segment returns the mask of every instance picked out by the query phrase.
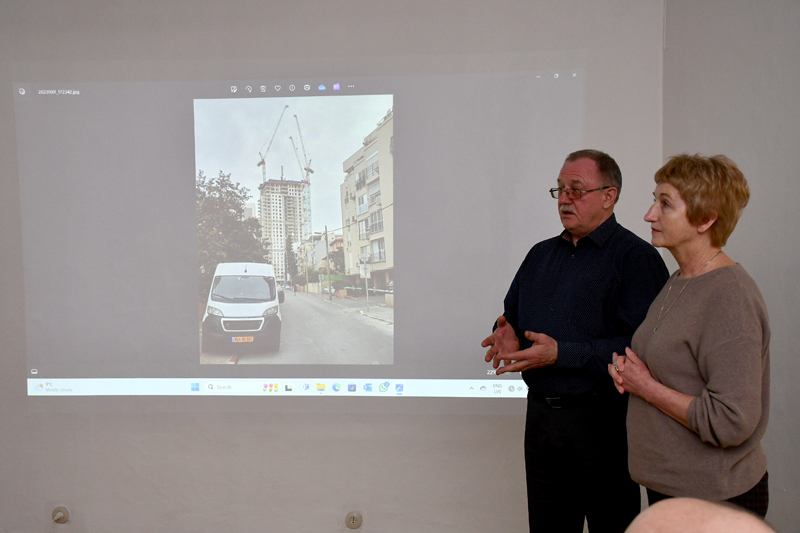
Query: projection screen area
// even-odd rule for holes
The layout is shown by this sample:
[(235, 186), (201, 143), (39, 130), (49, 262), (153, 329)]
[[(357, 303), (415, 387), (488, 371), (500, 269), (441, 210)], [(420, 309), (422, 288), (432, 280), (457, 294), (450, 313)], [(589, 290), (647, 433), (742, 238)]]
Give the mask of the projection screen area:
[(502, 295), (530, 244), (559, 233), (555, 201), (548, 194), (566, 154), (582, 146), (585, 79), (580, 63), (552, 67), (463, 73), (352, 77), (262, 77), (192, 81), (46, 82), (20, 79), (13, 85), (21, 201), (28, 396), (146, 395), (524, 397), (527, 390), (518, 375), (495, 377), (479, 345), (502, 310)]

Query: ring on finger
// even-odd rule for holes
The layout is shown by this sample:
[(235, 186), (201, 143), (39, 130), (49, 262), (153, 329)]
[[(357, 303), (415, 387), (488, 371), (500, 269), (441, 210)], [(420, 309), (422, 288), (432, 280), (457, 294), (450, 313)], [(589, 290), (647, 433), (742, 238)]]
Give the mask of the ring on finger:
[(615, 369), (618, 373), (620, 373), (622, 372), (618, 366), (617, 362), (614, 362), (613, 365)]

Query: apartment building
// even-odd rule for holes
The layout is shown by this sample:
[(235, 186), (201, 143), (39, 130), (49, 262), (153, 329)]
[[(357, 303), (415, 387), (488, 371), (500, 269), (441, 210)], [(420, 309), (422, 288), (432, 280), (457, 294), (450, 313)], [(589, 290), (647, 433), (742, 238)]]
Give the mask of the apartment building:
[(343, 163), (343, 170), (346, 175), (340, 187), (341, 209), (343, 220), (343, 239), (345, 267), (347, 275), (359, 275), (359, 262), (366, 260), (371, 263), (372, 277), (371, 286), (381, 289), (387, 288), (393, 279), (394, 258), (393, 253), (393, 112), (391, 108), (374, 129), (364, 138), (362, 146)]

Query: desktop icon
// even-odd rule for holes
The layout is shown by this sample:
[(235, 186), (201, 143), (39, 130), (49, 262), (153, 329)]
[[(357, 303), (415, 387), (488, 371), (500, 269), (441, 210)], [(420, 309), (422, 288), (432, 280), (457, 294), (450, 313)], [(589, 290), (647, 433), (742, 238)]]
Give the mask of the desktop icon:
[(335, 83), (334, 85), (333, 83), (333, 90), (336, 91), (340, 90), (340, 85), (339, 83)]
[(288, 392), (292, 392), (294, 386), (286, 384), (288, 385), (285, 385), (285, 391)]
[(198, 382), (195, 382), (191, 383), (191, 391), (194, 392), (199, 391), (200, 389), (200, 385)]
[(260, 88), (260, 91), (263, 93), (267, 92), (266, 91), (266, 86), (262, 85)]
[(318, 86), (318, 90), (322, 91), (326, 90), (326, 86), (323, 84), (322, 84)]
[(252, 87), (248, 85), (245, 89), (246, 89), (248, 93), (252, 92)]
[(303, 86), (305, 91), (309, 91), (311, 87), (311, 86), (307, 84)]
[(279, 91), (281, 90), (281, 86), (279, 85), (275, 85), (274, 87), (275, 91)]
[(232, 93), (236, 93), (238, 89), (237, 86), (231, 86), (231, 91)]
[(317, 383), (316, 387), (318, 392), (324, 392), (326, 389), (326, 387), (324, 383)]
[(404, 386), (405, 385), (397, 383), (395, 387), (396, 392), (401, 393), (404, 391)]
[(303, 390), (306, 391), (310, 389), (310, 385), (308, 383), (304, 383), (303, 386)]
[(31, 369), (31, 371), (30, 371), (32, 375), (34, 375), (38, 374), (38, 369)]
[(380, 384), (379, 387), (380, 392), (386, 392), (389, 388), (390, 384), (388, 381)]
[(356, 385), (354, 384), (348, 384), (348, 392), (356, 392)]
[(373, 390), (372, 385), (371, 383), (367, 383), (363, 385), (363, 388), (365, 392), (372, 392)]
[(289, 86), (289, 90), (291, 91), (295, 91), (296, 88), (293, 84)]
[(338, 383), (334, 383), (332, 387), (333, 391), (335, 392), (339, 392), (341, 389), (341, 385)]
[(41, 383), (35, 386), (35, 391), (44, 391), (44, 388), (42, 384)]

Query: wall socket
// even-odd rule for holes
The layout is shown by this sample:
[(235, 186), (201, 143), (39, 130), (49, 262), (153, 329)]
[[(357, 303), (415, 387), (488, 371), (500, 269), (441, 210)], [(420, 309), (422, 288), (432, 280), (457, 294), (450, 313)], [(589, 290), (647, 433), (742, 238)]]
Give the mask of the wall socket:
[(353, 529), (358, 529), (362, 524), (362, 517), (359, 513), (355, 512), (351, 512), (346, 515), (345, 519), (345, 523), (348, 528)]
[[(59, 506), (52, 510), (52, 518), (54, 522), (59, 524), (63, 524), (69, 521), (70, 514), (68, 508), (64, 506)], [(59, 513), (61, 514), (59, 517)]]

